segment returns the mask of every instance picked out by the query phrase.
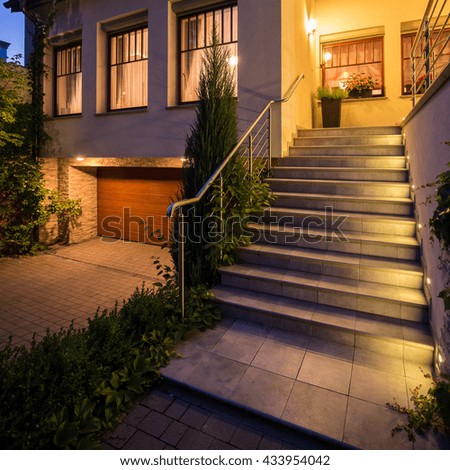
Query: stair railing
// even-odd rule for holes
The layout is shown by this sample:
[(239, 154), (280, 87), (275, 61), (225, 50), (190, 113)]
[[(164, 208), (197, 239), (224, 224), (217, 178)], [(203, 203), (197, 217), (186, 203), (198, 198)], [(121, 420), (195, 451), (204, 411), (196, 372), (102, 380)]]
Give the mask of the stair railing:
[(425, 92), (437, 78), (450, 61), (450, 57), (448, 48), (450, 39), (450, 13), (446, 7), (447, 0), (429, 0), (422, 20), (413, 43), (411, 50), (411, 67), (412, 83), (411, 87), (413, 102), (414, 107), (417, 100), (417, 94)]
[[(253, 163), (256, 159), (265, 161), (265, 167), (268, 171), (272, 166), (271, 142), (272, 138), (272, 121), (273, 105), (288, 102), (304, 77), (303, 73), (296, 78), (283, 98), (269, 101), (226, 157), (206, 182), (194, 198), (184, 199), (174, 202), (168, 207), (167, 214), (169, 221), (178, 211), (178, 233), (177, 237), (178, 247), (178, 280), (182, 319), (185, 313), (185, 245), (186, 241), (185, 226), (185, 218), (189, 216), (184, 211), (185, 206), (190, 206), (199, 202), (208, 194), (208, 190), (216, 183), (219, 187), (218, 196), (220, 198), (218, 215), (220, 225), (223, 229), (224, 215), (229, 208), (223, 205), (222, 199), (224, 183), (223, 172), (235, 155), (246, 157), (248, 174), (253, 174)], [(211, 197), (217, 197), (214, 193)]]

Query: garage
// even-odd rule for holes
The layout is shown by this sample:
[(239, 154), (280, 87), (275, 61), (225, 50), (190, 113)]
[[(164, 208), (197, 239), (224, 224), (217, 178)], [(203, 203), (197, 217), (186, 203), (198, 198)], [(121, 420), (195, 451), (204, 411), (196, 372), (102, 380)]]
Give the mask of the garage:
[(169, 225), (166, 215), (168, 205), (175, 199), (180, 187), (181, 175), (181, 168), (126, 168), (122, 167), (114, 168), (104, 168), (98, 168), (97, 177), (97, 198), (98, 208), (97, 219), (98, 235), (143, 243), (160, 244), (168, 239)]

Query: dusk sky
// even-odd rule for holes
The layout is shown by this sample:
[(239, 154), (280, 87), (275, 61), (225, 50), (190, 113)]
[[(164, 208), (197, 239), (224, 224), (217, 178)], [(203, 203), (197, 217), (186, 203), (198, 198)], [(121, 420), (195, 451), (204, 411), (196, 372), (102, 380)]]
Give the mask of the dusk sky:
[(0, 0), (0, 40), (11, 43), (8, 50), (8, 57), (10, 58), (18, 53), (24, 55), (24, 15), (21, 13), (12, 13), (3, 6), (4, 0)]

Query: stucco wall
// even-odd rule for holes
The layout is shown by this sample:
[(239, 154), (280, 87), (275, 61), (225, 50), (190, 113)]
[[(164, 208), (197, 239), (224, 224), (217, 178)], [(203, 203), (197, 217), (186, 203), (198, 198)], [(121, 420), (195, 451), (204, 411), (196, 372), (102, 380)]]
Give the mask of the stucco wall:
[(446, 359), (446, 369), (450, 372), (450, 320), (447, 313), (445, 313), (442, 299), (438, 298), (439, 292), (444, 288), (445, 275), (439, 268), (441, 251), (437, 240), (434, 244), (430, 242), (430, 232), (427, 224), (436, 206), (435, 202), (425, 205), (427, 196), (433, 196), (434, 188), (428, 188), (416, 189), (435, 181), (436, 176), (447, 169), (447, 165), (450, 161), (450, 147), (443, 144), (444, 141), (450, 141), (450, 128), (448, 120), (448, 111), (450, 107), (450, 79), (447, 79), (446, 85), (436, 92), (421, 110), (407, 119), (404, 129), (406, 140), (407, 155), (409, 155), (411, 184), (415, 186), (415, 206), (417, 223), (422, 225), (422, 229), (418, 228), (422, 251), (422, 259), (425, 272), (425, 278), (430, 278), (430, 283), (425, 282), (425, 289), (430, 299), (430, 320), (434, 336), (444, 360)]
[[(362, 101), (347, 101), (343, 103), (341, 126), (391, 125), (401, 123), (402, 118), (406, 116), (411, 108), (411, 100), (407, 97), (401, 97), (401, 23), (422, 19), (427, 2), (423, 0), (412, 1), (408, 0), (380, 0), (376, 2), (359, 2), (355, 0), (316, 0), (317, 29), (315, 37), (315, 59), (316, 81), (317, 85), (321, 84), (321, 73), (320, 36), (331, 34), (383, 26), (385, 31), (384, 36), (384, 74), (385, 98), (374, 98)], [(314, 117), (314, 127), (321, 127), (321, 113), (315, 101)]]

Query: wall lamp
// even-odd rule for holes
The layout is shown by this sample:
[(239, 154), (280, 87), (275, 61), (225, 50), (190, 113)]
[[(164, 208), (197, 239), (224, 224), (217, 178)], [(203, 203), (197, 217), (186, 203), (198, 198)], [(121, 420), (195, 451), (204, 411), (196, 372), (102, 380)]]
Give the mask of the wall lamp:
[(315, 33), (317, 26), (317, 22), (315, 19), (311, 18), (307, 21), (306, 29), (308, 36), (315, 34)]

